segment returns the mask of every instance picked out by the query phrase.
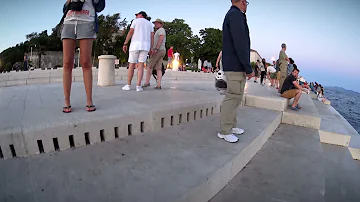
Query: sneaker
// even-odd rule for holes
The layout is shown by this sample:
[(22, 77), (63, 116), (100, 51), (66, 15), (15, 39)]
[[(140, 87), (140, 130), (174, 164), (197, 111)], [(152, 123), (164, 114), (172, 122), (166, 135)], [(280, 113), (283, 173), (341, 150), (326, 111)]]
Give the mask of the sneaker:
[(137, 92), (139, 92), (143, 91), (143, 88), (141, 86), (137, 86), (136, 89)]
[(122, 90), (127, 91), (131, 90), (130, 85), (125, 85), (122, 89)]
[(245, 132), (244, 129), (238, 128), (233, 128), (232, 131), (233, 134), (241, 135), (242, 134)]
[(150, 83), (149, 84), (145, 84), (141, 87), (143, 88), (150, 87)]
[(233, 134), (227, 135), (223, 135), (219, 133), (217, 134), (218, 138), (223, 139), (228, 142), (230, 143), (234, 143), (238, 142), (239, 139), (234, 135)]

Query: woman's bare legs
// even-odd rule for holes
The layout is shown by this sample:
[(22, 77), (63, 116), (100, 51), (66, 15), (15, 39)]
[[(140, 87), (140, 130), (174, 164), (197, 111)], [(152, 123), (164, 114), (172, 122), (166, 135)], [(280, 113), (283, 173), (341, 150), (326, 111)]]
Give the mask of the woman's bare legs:
[(80, 41), (79, 39), (80, 47), (80, 62), (82, 67), (83, 73), (83, 78), (85, 87), (86, 97), (86, 104), (87, 106), (91, 106), (93, 105), (92, 96), (92, 86), (93, 82), (92, 73), (92, 66), (91, 59), (92, 49), (93, 39), (81, 39)]
[(72, 39), (63, 39), (63, 81), (64, 97), (65, 107), (71, 106), (70, 105), (70, 96), (72, 80), (72, 70), (74, 66), (74, 56), (76, 41)]

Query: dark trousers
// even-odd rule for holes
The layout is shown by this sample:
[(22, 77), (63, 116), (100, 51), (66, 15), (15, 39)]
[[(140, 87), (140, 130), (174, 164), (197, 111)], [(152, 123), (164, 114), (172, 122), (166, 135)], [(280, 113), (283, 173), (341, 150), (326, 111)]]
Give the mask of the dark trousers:
[(266, 75), (266, 71), (261, 71), (261, 82), (262, 84)]

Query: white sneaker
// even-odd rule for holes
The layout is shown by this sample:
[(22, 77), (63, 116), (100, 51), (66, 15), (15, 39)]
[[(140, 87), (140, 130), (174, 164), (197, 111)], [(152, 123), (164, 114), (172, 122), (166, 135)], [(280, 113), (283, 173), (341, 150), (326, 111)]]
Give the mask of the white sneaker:
[(230, 143), (234, 143), (238, 142), (239, 138), (232, 134), (230, 135), (223, 135), (219, 133), (218, 134), (217, 136), (221, 139), (225, 139), (224, 140)]
[(245, 132), (244, 129), (238, 128), (233, 128), (232, 131), (233, 134), (241, 135), (242, 134)]
[(130, 85), (126, 85), (121, 89), (125, 91), (130, 91), (131, 90)]
[(136, 91), (139, 92), (143, 91), (143, 88), (140, 86), (136, 86)]

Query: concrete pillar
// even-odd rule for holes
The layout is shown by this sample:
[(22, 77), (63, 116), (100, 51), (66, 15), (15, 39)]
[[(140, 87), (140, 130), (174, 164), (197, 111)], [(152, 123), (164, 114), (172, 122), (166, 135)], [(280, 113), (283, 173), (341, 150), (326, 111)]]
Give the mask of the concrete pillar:
[(110, 55), (102, 55), (98, 57), (99, 61), (98, 80), (98, 86), (111, 86), (115, 85), (115, 60), (117, 59), (116, 56)]

